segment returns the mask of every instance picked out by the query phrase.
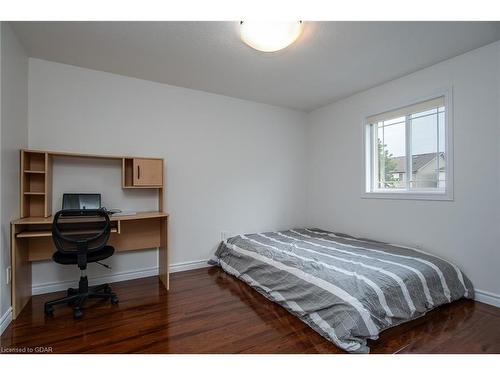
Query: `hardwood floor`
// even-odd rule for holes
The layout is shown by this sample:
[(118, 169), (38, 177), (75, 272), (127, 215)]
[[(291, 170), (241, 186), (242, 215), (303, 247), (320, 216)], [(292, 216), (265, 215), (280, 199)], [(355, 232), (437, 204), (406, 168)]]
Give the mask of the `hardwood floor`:
[[(8, 327), (0, 339), (1, 348), (50, 347), (57, 353), (341, 353), (343, 352), (279, 306), (269, 301), (251, 288), (217, 268), (205, 268), (196, 270), (171, 274), (171, 290), (168, 294), (156, 277), (133, 280), (112, 284), (120, 299), (120, 304), (115, 306), (102, 302), (88, 303), (83, 320), (73, 321), (71, 308), (61, 307), (55, 311), (55, 317), (45, 318), (43, 311), (43, 302), (58, 297), (64, 293), (56, 293), (34, 296), (17, 320)], [(500, 353), (500, 309), (468, 300), (461, 300), (447, 306), (437, 308), (421, 319), (396, 327), (382, 333), (379, 340), (370, 343), (372, 353)]]

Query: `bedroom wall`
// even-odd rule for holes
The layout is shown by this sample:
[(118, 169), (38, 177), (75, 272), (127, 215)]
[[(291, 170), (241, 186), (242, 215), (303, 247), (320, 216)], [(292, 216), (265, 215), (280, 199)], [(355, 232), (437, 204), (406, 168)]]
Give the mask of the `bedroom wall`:
[(26, 147), (28, 143), (28, 58), (24, 49), (7, 23), (2, 22), (0, 28), (0, 38), (1, 52), (0, 63), (1, 71), (0, 80), (1, 84), (0, 119), (1, 124), (0, 143), (1, 148), (0, 157), (1, 179), (0, 206), (1, 231), (0, 250), (0, 332), (7, 326), (10, 320), (11, 293), (6, 278), (6, 269), (10, 264), (10, 221), (19, 216), (19, 148)]
[[(499, 149), (500, 129), (499, 107), (500, 93), (500, 41), (355, 95), (310, 113), (308, 119), (309, 184), (308, 189), (308, 225), (421, 248), (440, 255), (460, 266), (471, 279), (478, 292), (478, 299), (500, 305), (500, 199), (500, 153)], [(428, 201), (373, 199), (361, 199), (363, 175), (362, 164), (362, 121), (364, 116), (430, 95), (439, 90), (453, 86), (454, 112), (454, 201)]]
[[(187, 261), (202, 264), (210, 257), (219, 241), (221, 230), (233, 233), (276, 229), (305, 225), (305, 114), (297, 111), (91, 70), (30, 58), (29, 105), (29, 148), (105, 154), (125, 154), (162, 157), (166, 160), (166, 209), (171, 215), (171, 264), (183, 266)], [(59, 209), (63, 191), (87, 190), (101, 192), (105, 206), (140, 210), (155, 209), (156, 195), (146, 191), (121, 191), (119, 165), (82, 162), (78, 160), (60, 159), (54, 165), (54, 209)], [(157, 266), (157, 252), (153, 250), (121, 254), (111, 258), (112, 272), (93, 264), (89, 271), (90, 276), (121, 275), (128, 278), (146, 275)], [(76, 279), (78, 271), (70, 267), (58, 266), (50, 262), (38, 262), (33, 266), (33, 281), (35, 292), (43, 292), (57, 287), (54, 283)]]

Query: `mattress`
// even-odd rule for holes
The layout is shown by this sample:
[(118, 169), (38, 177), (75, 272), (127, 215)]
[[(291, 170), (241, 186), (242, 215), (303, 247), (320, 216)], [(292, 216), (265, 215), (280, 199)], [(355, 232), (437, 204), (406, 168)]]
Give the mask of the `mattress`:
[(473, 285), (457, 266), (436, 256), (418, 250), (316, 229), (294, 229), (284, 231), (239, 235), (228, 239), (220, 244), (211, 262), (248, 284), (269, 299), (280, 305), (299, 318), (320, 334), (345, 351), (356, 353), (368, 353), (367, 339), (376, 340), (381, 331), (419, 317), (435, 307), (463, 298), (473, 298)]

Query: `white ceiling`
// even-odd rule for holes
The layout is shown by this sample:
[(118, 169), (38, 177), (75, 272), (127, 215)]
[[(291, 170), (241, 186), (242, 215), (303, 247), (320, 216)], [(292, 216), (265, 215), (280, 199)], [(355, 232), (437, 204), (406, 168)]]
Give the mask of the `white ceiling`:
[(238, 22), (15, 22), (11, 25), (25, 47), (29, 56), (209, 92), (307, 111), (312, 110), (355, 93), (420, 69), (500, 39), (500, 22), (305, 22), (304, 33), (295, 44), (284, 50), (272, 54), (255, 51), (239, 41)]

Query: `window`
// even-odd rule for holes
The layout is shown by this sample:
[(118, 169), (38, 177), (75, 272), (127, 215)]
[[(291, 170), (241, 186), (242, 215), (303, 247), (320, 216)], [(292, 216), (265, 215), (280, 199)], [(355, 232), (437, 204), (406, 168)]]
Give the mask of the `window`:
[(451, 126), (450, 95), (444, 94), (438, 97), (398, 109), (367, 117), (365, 123), (365, 197), (386, 198), (425, 199), (452, 199)]

